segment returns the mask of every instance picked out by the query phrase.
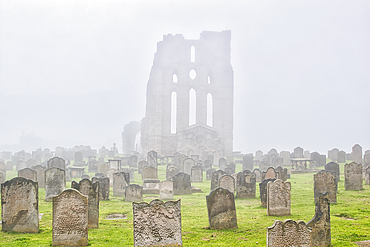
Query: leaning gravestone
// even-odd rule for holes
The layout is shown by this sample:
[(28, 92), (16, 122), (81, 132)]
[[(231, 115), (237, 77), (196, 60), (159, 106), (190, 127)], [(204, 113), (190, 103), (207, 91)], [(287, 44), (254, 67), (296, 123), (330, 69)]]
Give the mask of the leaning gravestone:
[(2, 215), (2, 231), (12, 231), (26, 233), (38, 233), (39, 229), (39, 220), (38, 197), (38, 186), (37, 182), (20, 177), (16, 177), (1, 184), (1, 193)]
[(74, 189), (68, 189), (63, 191), (60, 195), (53, 197), (53, 211), (52, 230), (53, 240), (52, 244), (58, 246), (62, 245), (65, 246), (88, 246), (88, 197), (83, 195), (78, 191)]
[(353, 191), (357, 190), (361, 190), (363, 188), (362, 175), (362, 165), (355, 162), (353, 162), (349, 164), (345, 164), (344, 168), (345, 182), (345, 190)]
[(254, 172), (256, 177), (256, 182), (261, 182), (262, 180), (262, 172), (258, 169), (257, 168), (253, 170), (253, 174)]
[(40, 189), (41, 188), (45, 188), (45, 173), (46, 167), (41, 165), (37, 165), (31, 168), (36, 171), (37, 175), (37, 181)]
[(37, 172), (34, 170), (30, 168), (25, 168), (18, 171), (18, 177), (21, 177), (32, 180), (32, 181), (37, 182)]
[(206, 171), (206, 180), (211, 180), (212, 176), (213, 173), (217, 171), (216, 170), (212, 168), (207, 170)]
[(129, 185), (128, 185), (125, 191), (125, 201), (128, 202), (132, 202), (137, 201), (135, 202), (142, 201), (142, 186), (135, 184), (131, 184)]
[(176, 201), (168, 201), (165, 203), (157, 199), (150, 202), (150, 204), (143, 202), (137, 203), (133, 201), (133, 217), (134, 239), (134, 247), (149, 246), (182, 246), (181, 217), (181, 211), (180, 200)]
[(59, 168), (55, 167), (48, 169), (45, 172), (45, 201), (52, 201), (52, 197), (58, 195), (63, 192), (64, 188), (65, 190), (66, 182), (65, 171)]
[(231, 175), (225, 174), (226, 175), (222, 175), (219, 179), (219, 183), (218, 187), (220, 187), (228, 190), (232, 193), (234, 194), (235, 192), (235, 180)]
[(57, 157), (54, 157), (50, 159), (47, 162), (47, 168), (49, 169), (54, 167), (64, 170), (66, 169), (65, 160), (61, 158)]
[(273, 182), (277, 179), (267, 179), (263, 180), (260, 184), (259, 182), (260, 193), (261, 205), (263, 207), (267, 207), (267, 186), (268, 182)]
[(173, 198), (173, 182), (168, 180), (160, 182), (160, 200), (172, 200)]
[(107, 177), (93, 177), (92, 179), (92, 183), (95, 183), (97, 180), (99, 184), (99, 200), (101, 201), (105, 200), (109, 200), (110, 184), (109, 178)]
[(72, 188), (77, 190), (82, 194), (86, 196), (88, 196), (88, 227), (89, 229), (98, 228), (99, 222), (99, 183), (97, 182), (92, 183), (89, 179), (83, 179), (78, 183), (72, 180), (71, 186)]
[(311, 237), (312, 235), (312, 246), (331, 246), (331, 238), (330, 215), (330, 204), (329, 200), (326, 196), (326, 194), (320, 194), (315, 204), (315, 214), (312, 220), (307, 223), (307, 226), (312, 229)]
[(157, 152), (156, 152), (152, 150), (153, 151), (148, 152), (147, 157), (147, 161), (149, 166), (151, 166), (157, 168), (158, 163), (157, 156)]
[(198, 165), (196, 165), (191, 168), (191, 181), (194, 182), (203, 182), (203, 170), (202, 166)]
[(327, 193), (331, 204), (337, 204), (337, 195), (336, 197), (337, 189), (337, 184), (335, 179), (335, 175), (332, 172), (323, 170), (314, 175), (314, 194), (315, 204), (319, 199), (319, 195), (322, 194)]
[(223, 170), (219, 170), (217, 171), (212, 174), (211, 181), (211, 191), (218, 187), (218, 183), (219, 177), (220, 177), (226, 173)]
[(191, 170), (194, 165), (195, 167), (195, 162), (194, 160), (190, 158), (186, 158), (185, 160), (184, 158), (183, 165), (184, 173), (191, 175)]
[(267, 247), (283, 247), (288, 246), (307, 247), (311, 247), (312, 243), (311, 234), (312, 230), (306, 226), (305, 222), (301, 221), (296, 222), (292, 220), (288, 219), (283, 222), (276, 220), (272, 226), (267, 228)]
[(267, 179), (274, 179), (272, 178), (278, 179), (278, 175), (279, 176), (277, 172), (276, 173), (275, 168), (271, 167), (270, 167), (265, 171), (267, 172), (262, 172), (262, 180)]
[(191, 184), (190, 175), (186, 174), (187, 173), (179, 172), (181, 173), (177, 173), (172, 179), (173, 183), (173, 194), (175, 195), (179, 195), (192, 194)]
[(209, 195), (206, 198), (208, 212), (209, 224), (210, 229), (231, 229), (238, 228), (237, 223), (236, 211), (235, 207), (234, 194), (226, 189), (221, 188), (217, 188), (211, 191)]
[(279, 179), (278, 179), (273, 182), (269, 182), (267, 185), (267, 215), (272, 216), (272, 215), (279, 216), (290, 215), (291, 207), (291, 197), (290, 193), (291, 189), (291, 184), (287, 181), (285, 182)]
[(332, 172), (335, 176), (336, 178), (336, 182), (340, 181), (340, 173), (339, 164), (338, 164), (334, 162), (329, 162), (329, 163), (325, 165), (325, 170), (328, 171)]
[(123, 172), (117, 172), (113, 174), (113, 196), (121, 197), (125, 196), (125, 190), (129, 183), (126, 180), (127, 175)]
[(248, 170), (243, 170), (245, 171), (240, 172), (237, 174), (236, 187), (236, 197), (241, 198), (255, 198), (256, 182), (256, 177), (255, 173)]

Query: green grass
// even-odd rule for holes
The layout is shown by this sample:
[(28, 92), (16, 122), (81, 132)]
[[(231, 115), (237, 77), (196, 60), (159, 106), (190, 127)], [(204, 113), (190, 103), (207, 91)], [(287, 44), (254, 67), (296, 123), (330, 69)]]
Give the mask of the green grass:
[[(174, 196), (174, 200), (181, 199), (183, 246), (266, 246), (266, 228), (272, 225), (275, 220), (293, 219), (307, 222), (314, 216), (313, 179), (313, 173), (308, 174), (292, 174), (290, 181), (292, 185), (291, 196), (291, 211), (292, 215), (281, 217), (266, 215), (266, 208), (260, 207), (259, 188), (257, 182), (256, 189), (256, 199), (235, 199), (238, 224), (238, 229), (226, 230), (209, 230), (206, 202), (206, 196), (210, 191), (210, 181), (201, 182), (191, 184), (202, 189), (203, 193), (179, 196)], [(358, 246), (353, 242), (370, 239), (370, 189), (369, 185), (364, 185), (364, 189), (360, 191), (344, 191), (343, 163), (341, 167), (341, 177), (337, 197), (338, 204), (331, 206), (331, 234), (333, 246)], [(111, 194), (110, 201), (100, 201), (100, 222), (99, 229), (89, 230), (89, 246), (133, 246), (132, 203), (123, 202), (123, 198), (113, 197)], [(39, 188), (39, 211), (44, 214), (40, 224), (40, 232), (36, 234), (25, 234), (10, 232), (0, 232), (0, 246), (52, 246), (52, 202), (44, 202), (45, 190)], [(127, 214), (127, 219), (117, 220), (105, 220), (107, 214), (120, 213)], [(165, 180), (165, 166), (159, 166), (159, 179)], [(157, 197), (155, 195), (144, 195), (144, 201), (149, 202)], [(142, 184), (141, 175), (135, 173), (135, 183)], [(16, 175), (15, 170), (7, 173), (8, 180)], [(240, 163), (237, 167), (238, 172), (242, 169)], [(69, 182), (66, 188), (70, 188)], [(92, 176), (93, 172), (88, 174)]]

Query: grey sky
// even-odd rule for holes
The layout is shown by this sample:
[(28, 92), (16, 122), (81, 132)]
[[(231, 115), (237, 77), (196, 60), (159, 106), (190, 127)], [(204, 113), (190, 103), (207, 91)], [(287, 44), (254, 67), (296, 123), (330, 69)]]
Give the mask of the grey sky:
[(203, 30), (215, 31), (231, 30), (232, 39), (231, 50), (235, 92), (234, 109), (234, 149), (245, 152), (266, 151), (273, 147), (279, 150), (292, 150), (296, 145), (312, 151), (324, 152), (335, 147), (349, 152), (354, 143), (359, 143), (365, 150), (370, 148), (370, 1), (142, 1), (64, 1), (22, 1), (0, 0), (0, 145), (18, 143), (22, 131), (33, 132), (44, 140), (57, 140), (63, 145), (90, 144), (94, 149), (115, 142), (121, 147), (121, 134), (124, 124), (144, 117), (146, 87), (157, 43), (162, 40), (162, 36), (169, 33), (183, 34), (186, 39), (197, 39)]

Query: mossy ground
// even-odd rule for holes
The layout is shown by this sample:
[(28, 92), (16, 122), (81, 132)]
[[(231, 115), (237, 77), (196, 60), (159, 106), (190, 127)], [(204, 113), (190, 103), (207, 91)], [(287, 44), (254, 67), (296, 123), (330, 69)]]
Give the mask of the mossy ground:
[[(305, 174), (292, 174), (289, 180), (292, 184), (291, 197), (291, 211), (292, 215), (281, 217), (266, 215), (266, 209), (260, 206), (258, 182), (256, 188), (256, 199), (235, 199), (238, 224), (238, 229), (222, 230), (208, 230), (208, 218), (205, 197), (210, 193), (210, 180), (202, 183), (193, 183), (192, 185), (201, 188), (203, 192), (190, 195), (174, 196), (174, 200), (181, 199), (183, 246), (266, 246), (266, 228), (272, 225), (274, 221), (288, 219), (308, 221), (313, 217), (315, 208), (313, 194), (313, 173)], [(343, 163), (341, 167), (341, 177), (337, 197), (338, 204), (331, 206), (331, 234), (333, 246), (358, 246), (353, 242), (370, 239), (370, 185), (364, 185), (364, 189), (360, 191), (344, 191)], [(100, 201), (100, 216), (99, 229), (89, 230), (89, 246), (133, 246), (132, 203), (124, 202), (122, 198), (110, 196), (110, 201)], [(52, 202), (44, 202), (45, 190), (39, 188), (39, 212), (44, 214), (40, 222), (40, 230), (38, 234), (26, 234), (11, 232), (0, 232), (0, 246), (52, 246)], [(109, 220), (105, 219), (107, 215), (114, 213), (127, 214), (127, 219), (115, 220)], [(159, 166), (159, 178), (165, 181), (165, 166)], [(144, 201), (149, 202), (153, 199), (157, 198), (156, 195), (144, 195)], [(135, 183), (142, 184), (140, 175), (135, 173)], [(16, 176), (16, 171), (7, 172), (7, 179)], [(241, 165), (237, 165), (237, 171), (241, 171)], [(70, 183), (67, 183), (67, 188), (70, 188)], [(88, 173), (91, 177), (94, 173)]]

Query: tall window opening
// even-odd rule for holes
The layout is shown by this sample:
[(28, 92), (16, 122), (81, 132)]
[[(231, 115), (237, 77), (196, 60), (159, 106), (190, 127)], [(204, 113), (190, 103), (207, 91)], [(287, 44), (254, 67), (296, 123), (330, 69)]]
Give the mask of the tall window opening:
[(173, 82), (176, 83), (178, 82), (178, 79), (177, 74), (173, 74)]
[(213, 127), (213, 100), (212, 95), (213, 94), (209, 93), (207, 95), (207, 125)]
[(208, 78), (208, 84), (211, 84), (211, 79), (209, 75)]
[(196, 124), (196, 91), (192, 88), (189, 92), (189, 126), (195, 124)]
[(195, 47), (193, 46), (191, 46), (191, 62), (195, 62)]
[(172, 92), (171, 97), (171, 134), (175, 134), (177, 130), (176, 131), (177, 123), (177, 94), (176, 92)]

